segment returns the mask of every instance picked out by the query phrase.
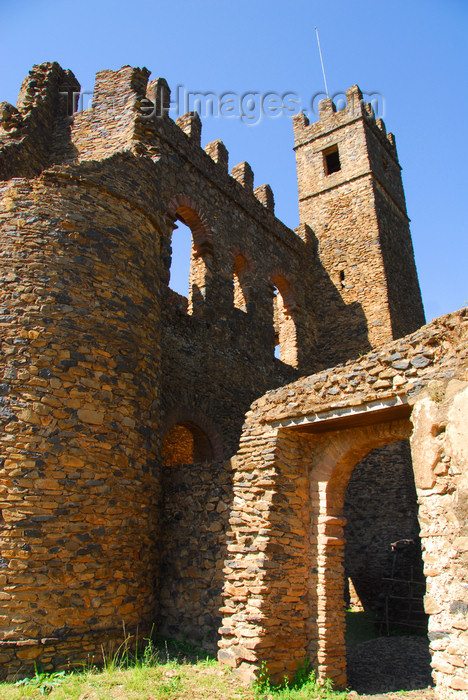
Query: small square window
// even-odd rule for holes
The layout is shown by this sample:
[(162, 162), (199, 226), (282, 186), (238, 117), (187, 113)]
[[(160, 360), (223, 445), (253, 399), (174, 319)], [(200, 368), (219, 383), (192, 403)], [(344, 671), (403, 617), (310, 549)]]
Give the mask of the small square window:
[(342, 169), (339, 156), (338, 146), (336, 145), (323, 151), (323, 155), (325, 175), (329, 175)]

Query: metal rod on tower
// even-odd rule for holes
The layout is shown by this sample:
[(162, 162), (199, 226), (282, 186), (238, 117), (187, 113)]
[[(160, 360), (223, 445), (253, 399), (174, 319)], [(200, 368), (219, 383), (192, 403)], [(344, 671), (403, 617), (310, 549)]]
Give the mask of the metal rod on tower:
[(315, 29), (317, 38), (318, 46), (320, 57), (323, 75), (325, 87), (327, 98), (329, 98), (329, 94), (327, 84), (325, 72), (323, 59), (321, 49), (319, 37), (318, 29), (316, 26)]

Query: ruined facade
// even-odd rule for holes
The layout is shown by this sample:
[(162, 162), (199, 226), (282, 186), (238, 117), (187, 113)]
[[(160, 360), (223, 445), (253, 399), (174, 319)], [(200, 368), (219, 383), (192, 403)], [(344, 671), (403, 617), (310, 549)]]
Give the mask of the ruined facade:
[[(331, 101), (322, 101), (319, 122), (310, 125), (302, 114), (294, 118), (301, 224), (294, 232), (275, 218), (273, 193), (267, 184), (254, 189), (252, 170), (246, 161), (228, 170), (228, 152), (220, 140), (201, 148), (201, 122), (193, 112), (174, 122), (168, 115), (170, 94), (164, 79), (148, 82), (148, 70), (131, 68), (97, 73), (92, 109), (74, 112), (79, 86), (73, 75), (54, 63), (35, 66), (22, 86), (17, 106), (0, 104), (0, 273), (1, 277), (0, 430), (1, 458), (0, 660), (4, 676), (21, 672), (40, 659), (46, 669), (99, 656), (101, 644), (121, 635), (121, 624), (144, 635), (155, 624), (163, 633), (183, 636), (214, 650), (247, 677), (265, 660), (273, 672), (291, 672), (307, 654), (320, 673), (345, 683), (342, 639), (329, 640), (330, 625), (342, 629), (343, 490), (354, 466), (376, 447), (396, 488), (414, 489), (405, 441), (410, 437), (412, 378), (422, 372), (421, 391), (433, 363), (463, 383), (464, 334), (448, 322), (426, 331), (438, 353), (422, 348), (415, 361), (408, 348), (425, 340), (416, 334), (424, 319), (394, 138), (364, 103), (356, 85), (347, 92), (348, 107), (337, 113)], [(359, 443), (340, 478), (336, 506), (321, 511), (307, 495), (309, 428), (284, 435), (277, 425), (287, 411), (296, 419), (303, 394), (311, 394), (306, 418), (349, 405), (367, 406), (384, 396), (383, 432), (374, 440), (358, 422), (344, 425)], [(171, 237), (178, 220), (192, 229), (190, 293), (187, 300), (170, 289)], [(446, 644), (459, 644), (466, 628), (440, 646), (439, 687), (456, 694), (467, 680), (440, 665), (454, 666)], [(459, 472), (434, 471), (457, 494)], [(365, 367), (326, 369), (366, 354)], [(408, 466), (403, 480), (391, 466), (397, 462)], [(381, 356), (401, 355), (381, 368)], [(289, 592), (279, 594), (277, 576)], [(419, 528), (415, 514), (407, 528)]]

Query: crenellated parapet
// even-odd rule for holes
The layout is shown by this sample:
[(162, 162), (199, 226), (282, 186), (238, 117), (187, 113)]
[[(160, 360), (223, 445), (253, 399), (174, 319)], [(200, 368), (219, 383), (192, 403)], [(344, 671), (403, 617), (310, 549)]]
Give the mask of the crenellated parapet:
[(219, 139), (201, 148), (201, 121), (197, 113), (193, 112), (180, 116), (175, 122), (169, 117), (170, 89), (163, 77), (148, 82), (149, 70), (125, 66), (117, 71), (107, 70), (97, 72), (91, 107), (77, 112), (80, 102), (80, 86), (71, 72), (64, 70), (56, 63), (36, 65), (22, 86), (17, 107), (1, 102), (0, 157), (0, 177), (5, 178), (34, 175), (54, 164), (72, 165), (86, 161), (99, 161), (114, 154), (131, 151), (135, 156), (148, 156), (154, 160), (174, 155), (190, 163), (201, 175), (236, 201), (283, 240), (294, 246), (294, 237), (277, 219), (275, 226), (271, 224), (272, 197), (256, 196), (253, 192), (254, 175), (248, 164), (239, 164), (228, 174), (228, 151)]
[(199, 115), (195, 112), (190, 112), (184, 115), (183, 115), (177, 119), (176, 124), (196, 145), (200, 146), (202, 125)]
[(243, 187), (250, 192), (253, 191), (254, 175), (250, 165), (245, 161), (243, 161), (232, 168), (231, 172), (231, 176)]
[(7, 179), (14, 177), (28, 177), (36, 175), (49, 165), (54, 142), (54, 133), (59, 117), (66, 118), (73, 113), (75, 98), (79, 93), (80, 86), (72, 72), (61, 68), (57, 62), (35, 65), (22, 84), (16, 108), (5, 101), (0, 104), (0, 179)]
[(265, 184), (258, 187), (253, 191), (258, 200), (269, 210), (273, 213), (274, 211), (274, 197), (273, 192), (269, 184)]
[(228, 164), (229, 156), (227, 148), (221, 140), (217, 139), (217, 140), (211, 142), (205, 146), (205, 151), (210, 158), (222, 168), (223, 172), (227, 173), (228, 169)]
[(376, 119), (372, 104), (364, 101), (362, 92), (358, 86), (354, 85), (346, 91), (347, 105), (342, 109), (338, 111), (333, 101), (329, 98), (321, 100), (319, 104), (319, 120), (311, 124), (307, 116), (302, 112), (293, 117), (294, 134), (296, 147), (303, 145), (312, 139), (316, 139), (321, 135), (341, 128), (357, 120), (365, 119), (367, 125), (382, 137), (382, 143), (395, 158), (397, 157), (395, 139), (392, 133), (387, 134), (385, 125), (382, 119)]

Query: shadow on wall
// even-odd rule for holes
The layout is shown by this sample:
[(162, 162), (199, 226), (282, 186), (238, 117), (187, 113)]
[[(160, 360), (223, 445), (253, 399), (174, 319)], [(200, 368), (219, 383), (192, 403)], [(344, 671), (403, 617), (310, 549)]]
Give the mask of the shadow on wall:
[[(306, 315), (299, 308), (298, 323), (299, 367), (311, 373), (331, 367), (369, 352), (372, 348), (369, 340), (368, 325), (362, 305), (358, 302), (346, 304), (340, 291), (343, 282), (338, 280), (335, 284), (321, 262), (319, 255), (319, 240), (308, 225), (303, 224), (295, 230), (306, 243), (305, 253), (301, 261), (302, 279), (311, 279), (311, 284), (305, 287), (303, 292)], [(315, 337), (315, 343), (313, 347), (301, 340), (303, 326), (309, 324), (309, 333)]]
[(223, 585), (222, 564), (226, 558), (226, 535), (233, 494), (231, 462), (223, 460), (223, 450), (220, 437), (213, 423), (200, 410), (181, 407), (170, 412), (164, 423), (165, 434), (162, 443), (162, 460), (161, 557), (159, 603), (159, 632), (169, 637), (189, 642), (215, 653), (221, 619), (219, 609), (222, 604), (221, 594)]
[(161, 528), (162, 550), (160, 577), (160, 607), (159, 612), (160, 632), (168, 637), (186, 641), (213, 653), (217, 650), (218, 633), (221, 623), (222, 592), (224, 580), (222, 568), (227, 556), (227, 541), (228, 521), (233, 495), (231, 462), (227, 461), (167, 465), (163, 467), (162, 489), (163, 493), (162, 524)]

